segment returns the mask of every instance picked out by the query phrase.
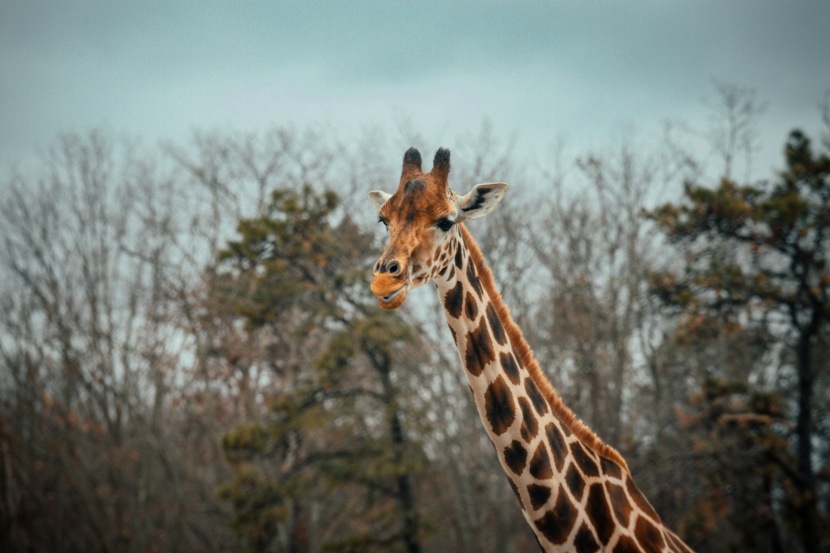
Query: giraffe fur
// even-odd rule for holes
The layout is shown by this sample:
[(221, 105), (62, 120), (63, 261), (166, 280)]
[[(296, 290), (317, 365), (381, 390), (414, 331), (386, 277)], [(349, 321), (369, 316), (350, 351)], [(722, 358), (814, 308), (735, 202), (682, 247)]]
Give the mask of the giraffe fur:
[(487, 215), (501, 201), (508, 187), (503, 182), (477, 185), (463, 197), (449, 190), (450, 150), (438, 149), (431, 173), (421, 171), (421, 156), (412, 148), (405, 155), (401, 179), (395, 195), (373, 190), (369, 195), (389, 233), (389, 243), (374, 267), (372, 289), (381, 307), (392, 310), (403, 304), (410, 289), (434, 281), (482, 423), (521, 507), (525, 519), (545, 552), (691, 552), (687, 545), (669, 529), (634, 483), (626, 461), (614, 448), (602, 442), (564, 403), (538, 364), (531, 349), (499, 293), (483, 255), (463, 222)]

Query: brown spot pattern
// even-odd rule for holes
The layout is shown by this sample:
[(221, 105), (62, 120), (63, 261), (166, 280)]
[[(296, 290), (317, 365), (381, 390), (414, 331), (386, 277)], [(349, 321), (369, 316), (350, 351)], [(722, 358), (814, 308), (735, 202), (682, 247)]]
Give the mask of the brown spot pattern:
[(673, 533), (669, 531), (666, 534), (669, 540), (676, 550), (682, 552), (687, 552), (691, 553), (691, 549), (684, 543), (683, 543), (681, 539)]
[(468, 282), (471, 287), (475, 290), (479, 298), (483, 298), (483, 290), (481, 282), (480, 282), (473, 262), (467, 264), (466, 274)]
[(556, 545), (562, 544), (566, 541), (577, 518), (578, 512), (568, 499), (560, 486), (556, 502), (553, 509), (535, 521), (535, 525), (544, 536), (552, 543)]
[(487, 419), (493, 431), (497, 435), (501, 435), (509, 428), (515, 419), (515, 409), (512, 394), (503, 377), (500, 374), (489, 386), (485, 392), (484, 396), (485, 402), (485, 411)]
[(543, 480), (550, 478), (553, 476), (548, 453), (543, 440), (542, 440), (539, 444), (530, 462), (530, 474), (538, 479)]
[(548, 405), (532, 378), (529, 377), (525, 379), (525, 388), (529, 397), (537, 412), (541, 416), (547, 413)]
[(486, 319), (482, 319), (477, 328), (467, 334), (467, 339), (465, 361), (465, 365), (470, 372), (475, 376), (479, 376), (483, 370), (485, 366), (495, 358), (493, 347), (490, 341), (489, 336)]
[(605, 475), (616, 478), (622, 479), (622, 471), (620, 467), (615, 463), (604, 457), (600, 457), (600, 460), (602, 471)]
[(521, 475), (526, 465), (527, 459), (527, 451), (523, 445), (518, 440), (514, 440), (509, 446), (505, 447), (503, 454), (504, 456), (505, 462), (512, 471), (517, 475)]
[(599, 470), (597, 464), (591, 456), (590, 456), (579, 442), (576, 442), (571, 445), (573, 455), (576, 461), (583, 473), (586, 477), (592, 477), (599, 476)]
[(645, 517), (641, 516), (637, 519), (634, 532), (637, 540), (644, 550), (649, 551), (660, 551), (665, 545), (661, 531)]
[(486, 314), (495, 339), (501, 345), (507, 345), (507, 336), (501, 322), (496, 313), (494, 306), (491, 303), (487, 305)]
[[(520, 505), (522, 504), (522, 499), (520, 495), (519, 491), (515, 483), (510, 479), (508, 479), (511, 488), (519, 501)], [(522, 505), (522, 509), (524, 510), (524, 508)]]
[(562, 471), (566, 457), (568, 456), (567, 444), (558, 429), (555, 423), (551, 422), (545, 428), (546, 435), (551, 446), (553, 458), (557, 468), (557, 471)]
[(514, 347), (511, 347), (514, 359), (515, 359), (519, 368), (523, 368), (524, 366), (519, 355)]
[(500, 359), (503, 371), (514, 385), (519, 385), (521, 381), (521, 375), (520, 377), (519, 367), (516, 363), (515, 358), (512, 353), (500, 353)]
[(444, 298), (444, 306), (448, 314), (457, 319), (460, 315), (462, 310), (464, 293), (461, 281), (457, 282), (455, 286), (447, 292)]
[(582, 495), (585, 485), (584, 479), (573, 463), (571, 463), (568, 468), (565, 474), (565, 482), (574, 497), (577, 501), (581, 501)]
[(468, 320), (474, 321), (477, 316), (478, 312), (477, 302), (471, 293), (467, 291), (466, 295), (465, 308), (465, 313)]
[(544, 505), (547, 502), (551, 495), (552, 491), (550, 487), (536, 484), (531, 484), (527, 486), (528, 493), (533, 509), (538, 509)]
[(538, 422), (531, 409), (530, 404), (526, 398), (522, 397), (518, 400), (522, 415), (522, 422), (520, 432), (522, 437), (527, 443), (531, 442), (538, 432)]
[(602, 544), (606, 546), (614, 530), (614, 523), (603, 486), (599, 482), (591, 485), (589, 489), (587, 502), (585, 507), (589, 518)]
[(623, 527), (628, 527), (630, 514), (632, 510), (624, 489), (620, 486), (607, 482), (606, 485), (615, 516), (619, 524)]
[(461, 248), (457, 248), (455, 255), (455, 264), (458, 269), (462, 269), (463, 267), (463, 263), (462, 250)]
[(621, 535), (616, 545), (613, 550), (613, 553), (642, 553), (637, 544), (634, 540), (627, 536)]
[(639, 509), (654, 520), (660, 520), (653, 508), (633, 482), (633, 481), (630, 477), (626, 479), (626, 487), (631, 498)]
[(599, 551), (600, 547), (589, 528), (588, 528), (584, 522), (575, 536), (574, 545), (575, 549), (580, 553), (592, 553)]

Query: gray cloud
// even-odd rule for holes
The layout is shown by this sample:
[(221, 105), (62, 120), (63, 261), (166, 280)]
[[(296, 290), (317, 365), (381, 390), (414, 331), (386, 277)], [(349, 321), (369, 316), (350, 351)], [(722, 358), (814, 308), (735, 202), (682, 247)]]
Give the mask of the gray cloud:
[(388, 123), (398, 109), (428, 129), (472, 126), (488, 115), (500, 132), (513, 133), (528, 144), (543, 144), (561, 134), (590, 142), (598, 141), (616, 126), (630, 122), (649, 130), (668, 117), (689, 118), (701, 115), (700, 99), (711, 90), (711, 78), (753, 87), (769, 105), (769, 142), (779, 146), (789, 125), (806, 125), (816, 120), (816, 105), (830, 85), (828, 22), (830, 10), (826, 2), (505, 2), (290, 2), (262, 3), (183, 2), (177, 3), (47, 2), (11, 0), (0, 5), (0, 165), (28, 156), (35, 144), (48, 144), (56, 133), (104, 124), (149, 138), (181, 138), (195, 128), (232, 123), (243, 127), (267, 123), (325, 121), (349, 127), (364, 122)]

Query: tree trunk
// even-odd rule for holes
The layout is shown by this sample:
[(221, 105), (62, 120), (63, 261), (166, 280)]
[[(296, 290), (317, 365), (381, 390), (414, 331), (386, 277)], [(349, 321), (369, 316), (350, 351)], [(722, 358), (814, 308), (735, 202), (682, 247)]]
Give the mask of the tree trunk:
[(816, 489), (816, 483), (811, 461), (812, 457), (812, 399), (814, 387), (812, 365), (812, 342), (817, 333), (821, 320), (821, 314), (815, 310), (809, 324), (802, 329), (799, 337), (797, 361), (798, 383), (798, 409), (796, 429), (798, 444), (797, 468), (798, 478), (796, 484), (799, 494), (797, 509), (801, 520), (802, 542), (805, 553), (820, 553)]
[[(397, 478), (398, 500), (402, 513), (403, 520), (402, 537), (407, 553), (420, 553), (421, 549), (418, 539), (419, 522), (416, 509), (410, 474), (407, 470), (402, 470)], [(403, 452), (406, 442), (406, 438), (397, 411), (393, 402), (389, 406), (390, 412), (390, 426), (395, 454), (395, 462), (399, 470), (403, 461)]]
[(406, 446), (406, 436), (399, 416), (394, 387), (391, 381), (390, 374), (391, 370), (389, 360), (386, 356), (383, 356), (380, 366), (376, 365), (380, 374), (384, 389), (384, 401), (387, 411), (390, 431), (394, 452), (394, 459), (396, 470), (400, 471), (396, 479), (397, 493), (397, 500), (401, 509), (402, 523), (401, 538), (408, 553), (421, 553), (421, 548), (418, 540), (419, 522), (409, 470), (403, 468), (404, 460), (404, 450)]
[(303, 502), (303, 498), (292, 500), (292, 516), (290, 524), (289, 553), (306, 553), (309, 551), (308, 534), (308, 523)]
[(772, 480), (769, 475), (762, 476), (762, 482), (764, 497), (763, 499), (764, 503), (762, 514), (766, 519), (766, 525), (769, 532), (770, 546), (772, 553), (784, 553), (784, 549), (781, 538), (781, 535), (773, 503)]

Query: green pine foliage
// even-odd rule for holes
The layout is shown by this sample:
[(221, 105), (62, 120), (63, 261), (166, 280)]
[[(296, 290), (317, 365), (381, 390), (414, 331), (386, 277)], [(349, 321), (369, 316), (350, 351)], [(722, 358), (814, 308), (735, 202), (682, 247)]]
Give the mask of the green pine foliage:
[[(830, 160), (827, 153), (814, 153), (810, 140), (800, 131), (791, 132), (785, 146), (786, 169), (772, 182), (742, 186), (725, 178), (715, 189), (687, 183), (683, 203), (665, 205), (648, 213), (683, 255), (683, 269), (651, 273), (650, 288), (666, 307), (681, 315), (676, 337), (680, 345), (703, 349), (719, 338), (729, 344), (755, 342), (753, 353), (740, 359), (742, 378), (763, 382), (783, 383), (782, 398), (771, 388), (750, 389), (743, 379), (740, 384), (713, 378), (704, 385), (686, 419), (694, 449), (710, 461), (726, 455), (728, 463), (704, 472), (707, 492), (696, 513), (691, 513), (693, 532), (727, 534), (713, 520), (726, 518), (733, 529), (745, 528), (746, 512), (767, 513), (757, 521), (768, 535), (764, 546), (781, 551), (787, 535), (799, 538), (804, 552), (818, 552), (827, 536), (827, 504), (818, 499), (828, 492), (828, 458), (817, 454), (813, 445), (820, 413), (816, 399), (819, 376), (826, 376), (829, 364), (820, 353), (830, 326)], [(757, 535), (745, 532), (732, 537), (736, 550), (758, 550)], [(748, 511), (740, 493), (766, 501), (764, 509)], [(723, 367), (711, 369), (723, 375)]]
[[(422, 457), (403, 424), (417, 420), (398, 399), (399, 391), (393, 375), (401, 368), (395, 357), (410, 358), (415, 337), (399, 318), (377, 309), (364, 283), (372, 237), (359, 230), (339, 208), (338, 198), (332, 191), (318, 192), (308, 185), (299, 190), (274, 190), (266, 214), (239, 222), (239, 238), (218, 253), (222, 268), (215, 289), (227, 299), (218, 303), (232, 310), (247, 332), (264, 334), (273, 347), (272, 369), (288, 376), (287, 385), (273, 391), (269, 412), (224, 434), (221, 447), (233, 470), (233, 479), (221, 487), (218, 494), (233, 506), (233, 527), (253, 552), (282, 547), (302, 551), (321, 535), (325, 537), (313, 545), (324, 550), (418, 550), (419, 526), (411, 477), (420, 470)], [(316, 521), (310, 513), (323, 510), (329, 521)], [(342, 512), (325, 512), (324, 503)], [(278, 358), (293, 355), (294, 361)]]

